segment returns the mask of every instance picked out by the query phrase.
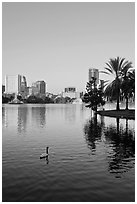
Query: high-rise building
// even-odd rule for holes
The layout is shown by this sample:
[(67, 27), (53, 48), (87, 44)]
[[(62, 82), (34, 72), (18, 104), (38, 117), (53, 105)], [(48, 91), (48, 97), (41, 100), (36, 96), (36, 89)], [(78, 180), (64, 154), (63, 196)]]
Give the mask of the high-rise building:
[(43, 81), (38, 81), (34, 83), (36, 84), (35, 85), (38, 90), (39, 94), (45, 94), (46, 92), (46, 83)]
[(62, 95), (65, 99), (65, 97), (74, 98), (80, 98), (80, 93), (76, 91), (76, 88), (74, 87), (69, 87), (65, 88), (65, 90), (66, 91), (62, 92)]
[(38, 95), (39, 93), (39, 91), (37, 87), (33, 85), (34, 86), (28, 87), (28, 95)]
[(5, 93), (10, 94), (21, 94), (19, 95), (25, 96), (26, 94), (27, 88), (27, 84), (25, 76), (19, 75), (6, 75), (5, 80)]
[(21, 83), (20, 81), (21, 84), (19, 93), (24, 99), (27, 95), (27, 84), (25, 76), (21, 76)]
[(89, 69), (89, 81), (91, 81), (92, 77), (96, 78), (96, 84), (99, 84), (99, 70), (97, 69), (92, 68), (94, 69)]

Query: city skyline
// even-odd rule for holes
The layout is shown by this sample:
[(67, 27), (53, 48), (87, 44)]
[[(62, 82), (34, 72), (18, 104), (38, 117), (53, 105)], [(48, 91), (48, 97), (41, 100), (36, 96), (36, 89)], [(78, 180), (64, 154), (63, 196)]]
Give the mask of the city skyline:
[[(25, 81), (25, 87), (29, 89), (31, 90), (26, 92), (30, 93), (37, 92), (39, 92), (40, 91), (37, 90), (41, 90), (40, 92), (43, 93), (48, 93), (47, 88), (46, 90), (47, 85), (45, 81), (41, 80), (38, 80), (34, 82), (30, 85), (29, 86), (25, 76), (18, 74), (16, 75), (6, 75), (5, 78), (5, 85), (1, 85), (5, 87), (5, 93), (8, 94), (17, 93), (21, 91), (17, 89), (20, 89), (22, 85), (21, 86), (22, 77)], [(96, 78), (96, 81), (99, 86), (100, 82), (105, 80), (100, 79), (99, 75), (99, 71), (100, 70), (92, 68), (94, 69), (89, 69), (88, 77), (88, 81), (90, 81), (92, 77)], [(71, 92), (76, 92), (77, 88), (78, 87), (74, 87), (71, 86), (67, 87), (66, 87), (61, 90), (60, 91), (58, 94), (63, 93), (63, 91), (68, 92), (73, 91)], [(25, 91), (24, 88), (24, 83), (23, 86), (23, 91)], [(81, 90), (82, 93), (85, 90)], [(20, 78), (20, 80), (17, 79)], [(10, 92), (8, 91), (9, 89), (10, 91)], [(30, 95), (32, 94), (28, 94)]]
[[(27, 77), (28, 86), (29, 85), (38, 80), (44, 80), (47, 84), (47, 91), (50, 92), (57, 93), (64, 89), (64, 87), (72, 86), (77, 87), (78, 91), (84, 90), (88, 79), (88, 70), (91, 68), (95, 68), (101, 70), (105, 67), (105, 63), (111, 58), (115, 58), (116, 56), (124, 57), (135, 64), (135, 17), (134, 2), (114, 3), (95, 3), (91, 2), (85, 3), (72, 3), (68, 2), (58, 3), (51, 3), (47, 2), (41, 3), (13, 3), (3, 2), (2, 27), (2, 33), (3, 37), (2, 42), (2, 51), (3, 55), (2, 58), (3, 62), (2, 67), (3, 76), (2, 83), (4, 84), (5, 75), (15, 75), (19, 73)], [(99, 77), (104, 80), (106, 76), (102, 75)]]

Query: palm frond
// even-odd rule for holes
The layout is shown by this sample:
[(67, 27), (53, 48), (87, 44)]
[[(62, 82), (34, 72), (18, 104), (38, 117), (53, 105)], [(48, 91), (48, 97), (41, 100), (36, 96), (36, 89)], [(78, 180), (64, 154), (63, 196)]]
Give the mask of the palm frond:
[[(115, 98), (118, 98), (119, 91), (125, 91), (126, 94), (127, 90), (132, 90), (133, 93), (135, 89), (135, 73), (131, 74), (130, 75), (130, 68), (132, 68), (132, 62), (126, 61), (125, 58), (116, 57), (118, 58), (116, 58), (110, 58), (108, 62), (106, 63), (107, 67), (105, 67), (105, 71), (102, 71), (102, 73), (104, 73), (108, 75), (113, 74), (115, 74), (115, 77), (113, 81), (112, 82), (108, 81), (105, 82), (105, 95), (109, 97), (111, 97), (115, 96)], [(132, 87), (132, 89), (127, 87), (130, 86)], [(131, 72), (132, 73), (132, 70)]]
[(119, 68), (122, 67), (123, 61), (124, 63), (125, 58), (122, 58), (119, 63)]
[(112, 74), (113, 74), (113, 71), (111, 67), (111, 69), (107, 67), (105, 67), (106, 70)]
[(108, 75), (109, 75), (111, 74), (105, 71), (100, 71), (100, 73), (104, 73)]
[(117, 59), (110, 59), (109, 64), (110, 64), (112, 69), (113, 69), (113, 73), (114, 71), (117, 77), (118, 67)]

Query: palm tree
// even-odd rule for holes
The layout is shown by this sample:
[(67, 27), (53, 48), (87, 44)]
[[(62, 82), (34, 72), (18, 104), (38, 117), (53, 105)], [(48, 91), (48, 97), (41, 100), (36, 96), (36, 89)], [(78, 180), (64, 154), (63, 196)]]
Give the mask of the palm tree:
[(113, 59), (111, 57), (109, 61), (109, 62), (106, 63), (107, 67), (105, 67), (105, 71), (101, 72), (109, 75), (114, 75), (114, 80), (109, 83), (106, 84), (105, 95), (111, 98), (116, 98), (117, 102), (116, 110), (118, 110), (120, 109), (119, 104), (119, 100), (121, 91), (120, 87), (121, 89), (121, 82), (124, 71), (126, 73), (129, 68), (132, 68), (132, 62), (125, 61), (125, 58), (122, 58), (118, 57)]
[(134, 95), (135, 91), (135, 70), (133, 69), (134, 70), (129, 70), (123, 73), (121, 88), (123, 94), (126, 100), (126, 110), (128, 110), (128, 99), (132, 97)]

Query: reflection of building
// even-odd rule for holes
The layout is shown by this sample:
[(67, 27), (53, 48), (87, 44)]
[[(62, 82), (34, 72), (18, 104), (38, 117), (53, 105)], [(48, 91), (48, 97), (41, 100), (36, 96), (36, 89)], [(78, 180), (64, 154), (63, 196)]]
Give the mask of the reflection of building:
[(96, 78), (96, 84), (100, 83), (99, 82), (99, 73), (98, 69), (96, 69), (92, 68), (94, 69), (89, 69), (89, 81), (91, 81), (92, 77)]
[(80, 98), (80, 93), (76, 91), (76, 88), (74, 87), (68, 87), (66, 88), (65, 89), (65, 90), (62, 94), (63, 97), (66, 98), (64, 97), (75, 98)]
[(18, 132), (21, 133), (26, 131), (27, 122), (28, 114), (28, 110), (27, 106), (22, 108), (20, 105), (18, 108), (18, 118), (17, 116), (18, 119), (17, 124), (18, 122), (17, 128), (18, 126)]
[(5, 93), (8, 94), (14, 94), (12, 93), (18, 94), (24, 96), (28, 95), (27, 94), (27, 84), (25, 76), (19, 75), (7, 75), (5, 78)]
[(32, 107), (31, 112), (32, 110), (32, 123), (36, 125), (37, 126), (41, 127), (42, 129), (46, 124), (46, 107), (44, 106), (40, 106), (42, 107)]
[(64, 110), (63, 108), (65, 119), (67, 121), (68, 121), (72, 123), (74, 123), (76, 119), (76, 106), (66, 106)]

